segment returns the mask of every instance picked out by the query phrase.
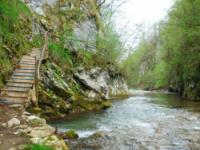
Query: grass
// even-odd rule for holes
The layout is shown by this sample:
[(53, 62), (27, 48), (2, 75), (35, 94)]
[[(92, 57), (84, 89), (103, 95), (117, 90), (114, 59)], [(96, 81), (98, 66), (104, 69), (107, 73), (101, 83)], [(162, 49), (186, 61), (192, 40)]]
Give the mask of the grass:
[[(12, 28), (13, 24), (14, 22), (14, 24), (18, 22), (21, 14), (22, 15), (24, 16), (22, 17), (26, 17), (31, 15), (31, 13), (27, 6), (22, 2), (19, 0), (14, 0), (10, 1), (6, 0), (1, 0), (0, 3), (0, 19), (1, 17), (0, 27), (1, 27), (3, 32), (5, 33), (6, 32), (10, 32)], [(22, 11), (23, 13), (23, 14), (21, 13)]]
[(49, 50), (51, 58), (64, 69), (71, 69), (69, 68), (73, 66), (72, 59), (70, 52), (66, 49), (64, 48), (59, 44), (53, 43), (49, 43)]
[(25, 54), (30, 50), (31, 50), (31, 43), (27, 40), (27, 36), (31, 33), (31, 13), (28, 7), (20, 0), (0, 0), (0, 71), (0, 88), (1, 88), (11, 72), (12, 72), (13, 66), (20, 57)]

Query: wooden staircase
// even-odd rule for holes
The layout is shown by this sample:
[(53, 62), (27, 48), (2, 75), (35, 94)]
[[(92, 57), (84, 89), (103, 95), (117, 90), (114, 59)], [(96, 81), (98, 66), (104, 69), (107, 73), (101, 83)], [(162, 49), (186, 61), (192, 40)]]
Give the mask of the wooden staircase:
[(41, 56), (41, 50), (39, 49), (33, 49), (31, 53), (28, 55), (23, 56), (20, 61), (16, 68), (11, 77), (7, 82), (7, 83), (3, 89), (1, 89), (0, 98), (0, 104), (8, 104), (6, 105), (21, 104), (26, 106), (28, 105), (32, 102), (36, 101), (37, 97), (37, 89), (36, 85), (37, 79), (37, 72), (36, 74), (38, 62)]
[(40, 67), (43, 59), (44, 59), (45, 51), (47, 49), (48, 41), (48, 31), (46, 31), (44, 35), (45, 43), (42, 49), (34, 48), (33, 48), (31, 53), (22, 57), (20, 61), (16, 66), (16, 68), (11, 77), (7, 82), (7, 83), (3, 89), (1, 89), (0, 94), (0, 104), (9, 105), (18, 104), (22, 105), (26, 107), (31, 103), (37, 104), (38, 98), (38, 93), (37, 88), (39, 75), (40, 71)]

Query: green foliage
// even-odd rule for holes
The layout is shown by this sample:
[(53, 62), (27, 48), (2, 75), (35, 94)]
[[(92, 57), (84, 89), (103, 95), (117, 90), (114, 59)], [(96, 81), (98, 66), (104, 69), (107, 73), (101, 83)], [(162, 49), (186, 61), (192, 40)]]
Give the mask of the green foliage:
[(103, 36), (102, 35), (98, 35), (96, 41), (97, 39), (97, 52), (99, 56), (103, 58), (109, 62), (113, 63), (117, 63), (120, 59), (124, 49), (123, 45), (120, 39), (120, 37), (116, 31), (115, 31), (113, 26), (108, 26)]
[(55, 150), (51, 147), (38, 144), (29, 144), (31, 145), (26, 145), (24, 149), (25, 150)]
[(50, 54), (52, 58), (55, 62), (61, 66), (63, 67), (61, 68), (67, 69), (71, 69), (69, 68), (73, 65), (71, 55), (69, 52), (69, 50), (64, 48), (63, 47), (60, 43), (49, 43), (49, 48)]
[(0, 71), (1, 69), (0, 76), (0, 87), (1, 87), (12, 70), (13, 68), (13, 63), (21, 56), (31, 49), (31, 44), (32, 43), (28, 42), (27, 37), (31, 31), (31, 24), (30, 22), (31, 14), (29, 10), (24, 3), (19, 0), (14, 0), (10, 1), (6, 0), (1, 0), (0, 3), (0, 55)]
[[(200, 36), (200, 0), (177, 0), (169, 13), (168, 19), (160, 23), (159, 32), (159, 39), (152, 41), (153, 36), (152, 36), (144, 42), (141, 42), (135, 52), (124, 62), (125, 70), (128, 74), (131, 73), (132, 76), (134, 76), (130, 83), (136, 86), (139, 84), (144, 84), (149, 87), (149, 85), (145, 80), (153, 81), (150, 87), (154, 88), (171, 86), (175, 88), (183, 95), (191, 98), (196, 99), (200, 98), (200, 42), (199, 44)], [(152, 47), (148, 43), (156, 44), (160, 46)], [(145, 64), (145, 69), (141, 69), (141, 64)], [(143, 71), (143, 75), (139, 74), (141, 70)], [(128, 78), (129, 79), (132, 77), (129, 74)]]
[(32, 47), (42, 47), (40, 46), (44, 45), (44, 37), (40, 35), (36, 35), (32, 38), (32, 42), (31, 43)]
[(128, 80), (128, 85), (136, 87), (134, 86), (145, 88), (153, 88), (156, 83), (157, 80), (155, 74), (156, 74), (155, 69), (156, 71), (160, 70), (156, 67), (157, 61), (157, 49), (159, 49), (158, 34), (159, 33), (155, 32), (154, 33), (146, 38), (144, 38), (140, 41), (139, 45), (129, 57), (124, 61), (122, 65), (122, 69), (125, 74), (126, 75)]
[[(165, 51), (164, 51), (167, 65), (170, 71), (169, 77), (174, 79), (169, 83), (178, 87), (180, 92), (181, 93), (186, 96), (197, 89), (199, 89), (200, 77), (200, 71), (199, 73), (200, 67), (200, 46), (199, 42), (200, 30), (200, 2), (199, 0), (180, 0), (182, 1), (177, 1), (172, 9), (169, 14), (169, 20), (163, 28), (162, 33), (161, 31), (162, 36), (163, 44)], [(199, 91), (196, 96), (191, 98), (200, 98)], [(192, 87), (188, 89), (188, 86)]]

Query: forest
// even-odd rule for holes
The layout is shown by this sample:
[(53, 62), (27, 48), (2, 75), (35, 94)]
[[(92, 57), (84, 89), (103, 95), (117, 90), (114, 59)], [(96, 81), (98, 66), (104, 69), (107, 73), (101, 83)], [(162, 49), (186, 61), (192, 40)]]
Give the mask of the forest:
[(178, 0), (173, 6), (170, 10), (168, 16), (163, 20), (156, 24), (150, 29), (149, 33), (145, 33), (141, 38), (139, 44), (128, 58), (128, 59), (123, 62), (124, 71), (128, 79), (128, 83), (133, 87), (140, 87), (146, 89), (158, 89), (167, 88), (171, 91), (177, 92), (181, 95), (189, 98), (195, 100), (199, 99), (200, 95), (200, 46), (199, 42), (200, 34), (200, 14), (200, 1), (196, 0)]

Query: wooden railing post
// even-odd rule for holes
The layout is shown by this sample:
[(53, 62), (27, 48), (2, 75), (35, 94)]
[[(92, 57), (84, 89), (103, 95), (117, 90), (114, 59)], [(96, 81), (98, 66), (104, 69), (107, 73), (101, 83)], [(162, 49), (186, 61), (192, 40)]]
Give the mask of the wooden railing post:
[(45, 42), (40, 56), (38, 65), (37, 70), (37, 74), (39, 80), (40, 78), (40, 69), (42, 62), (42, 61), (44, 57), (45, 51), (48, 47), (48, 31), (46, 31), (44, 36), (45, 40)]
[(35, 72), (35, 91), (36, 101), (36, 105), (38, 105), (38, 76), (37, 71), (38, 65), (38, 61), (35, 55), (35, 67), (36, 65)]

